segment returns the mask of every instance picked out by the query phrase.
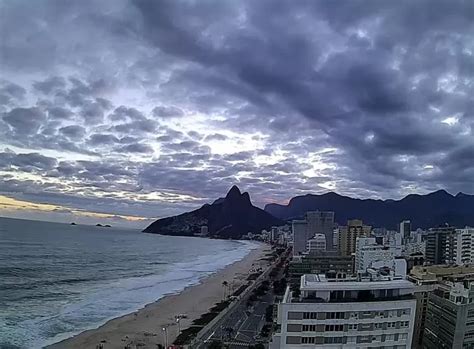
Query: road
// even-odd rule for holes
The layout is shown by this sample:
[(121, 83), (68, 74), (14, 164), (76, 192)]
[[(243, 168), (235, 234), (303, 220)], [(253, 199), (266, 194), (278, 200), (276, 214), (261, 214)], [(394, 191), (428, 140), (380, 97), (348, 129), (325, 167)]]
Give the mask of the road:
[[(192, 348), (202, 349), (206, 348), (209, 343), (215, 340), (231, 343), (246, 343), (253, 344), (258, 340), (258, 336), (265, 323), (265, 315), (267, 307), (274, 303), (274, 294), (271, 286), (266, 294), (261, 297), (249, 308), (247, 306), (248, 299), (254, 290), (265, 280), (269, 280), (269, 273), (280, 260), (279, 257), (249, 288), (249, 289), (241, 299), (223, 315), (221, 319), (216, 323), (201, 336), (201, 341), (192, 345)], [(281, 272), (276, 278), (282, 278)]]

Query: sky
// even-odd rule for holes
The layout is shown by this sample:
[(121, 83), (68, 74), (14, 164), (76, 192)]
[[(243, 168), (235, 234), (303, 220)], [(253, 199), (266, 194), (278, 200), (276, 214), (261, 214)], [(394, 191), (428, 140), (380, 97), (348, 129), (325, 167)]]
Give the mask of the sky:
[(136, 226), (144, 226), (153, 218), (178, 214), (223, 196), (233, 184), (250, 193), (253, 203), (261, 207), (270, 202), (285, 203), (293, 196), (331, 191), (359, 198), (398, 199), (410, 193), (424, 194), (438, 189), (474, 194), (474, 2), (469, 0), (333, 1), (228, 0), (170, 1), (133, 0), (29, 1), (0, 1), (0, 216)]

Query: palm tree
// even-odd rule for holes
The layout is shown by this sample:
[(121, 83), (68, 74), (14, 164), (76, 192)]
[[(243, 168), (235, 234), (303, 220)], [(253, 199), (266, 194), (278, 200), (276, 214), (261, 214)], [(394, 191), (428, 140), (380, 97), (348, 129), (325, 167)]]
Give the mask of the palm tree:
[(221, 349), (222, 347), (222, 342), (215, 340), (211, 342), (208, 347), (210, 349)]
[(226, 298), (226, 289), (228, 285), (228, 282), (224, 280), (222, 283), (224, 290), (224, 301)]
[(233, 335), (234, 329), (231, 327), (225, 327), (224, 330), (226, 332), (228, 340), (229, 338), (229, 341), (232, 337), (232, 333)]

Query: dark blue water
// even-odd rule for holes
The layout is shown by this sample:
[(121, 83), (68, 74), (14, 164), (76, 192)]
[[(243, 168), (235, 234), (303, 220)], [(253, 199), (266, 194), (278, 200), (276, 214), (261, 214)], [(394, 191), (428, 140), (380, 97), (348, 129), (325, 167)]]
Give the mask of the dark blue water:
[(0, 348), (36, 348), (56, 342), (87, 329), (96, 327), (110, 319), (136, 310), (166, 294), (179, 292), (187, 286), (198, 283), (200, 279), (242, 258), (255, 246), (251, 243), (193, 238), (168, 237), (142, 233), (138, 231), (78, 225), (74, 226), (63, 224), (0, 218)]

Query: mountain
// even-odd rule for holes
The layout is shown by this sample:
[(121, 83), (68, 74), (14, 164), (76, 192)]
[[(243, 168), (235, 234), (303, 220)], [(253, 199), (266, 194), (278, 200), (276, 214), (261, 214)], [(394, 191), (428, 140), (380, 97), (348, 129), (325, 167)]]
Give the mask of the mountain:
[(440, 190), (426, 195), (411, 194), (400, 200), (389, 200), (357, 199), (339, 195), (333, 192), (320, 195), (309, 194), (292, 198), (288, 205), (270, 204), (265, 205), (265, 211), (280, 219), (286, 220), (303, 216), (308, 211), (318, 210), (335, 212), (336, 221), (340, 224), (345, 224), (348, 219), (360, 218), (365, 222), (375, 227), (385, 227), (391, 229), (395, 229), (398, 223), (406, 219), (411, 220), (413, 229), (434, 227), (446, 223), (459, 227), (463, 227), (467, 225), (474, 226), (474, 195), (458, 193), (455, 197), (444, 190)]
[(249, 194), (246, 192), (242, 194), (237, 186), (233, 186), (227, 194), (225, 198), (220, 198), (216, 200), (211, 204), (206, 204), (196, 210), (178, 215), (157, 220), (145, 229), (144, 232), (178, 236), (192, 236), (201, 232), (201, 226), (208, 226), (209, 236), (221, 238), (239, 238), (249, 232), (259, 233), (264, 229), (268, 229), (272, 226), (284, 225), (284, 222), (276, 218), (263, 210), (252, 205)]

